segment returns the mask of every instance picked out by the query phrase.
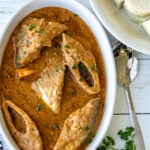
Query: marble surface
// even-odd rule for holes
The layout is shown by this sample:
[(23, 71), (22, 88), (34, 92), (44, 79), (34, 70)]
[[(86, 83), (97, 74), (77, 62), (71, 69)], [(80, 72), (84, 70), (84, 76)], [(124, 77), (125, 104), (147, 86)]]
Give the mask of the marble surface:
[[(149, 129), (150, 125), (150, 77), (150, 56), (136, 52), (133, 53), (136, 55), (139, 61), (139, 72), (137, 78), (132, 83), (130, 87), (132, 95), (134, 102), (136, 112), (142, 131), (145, 143), (146, 149), (146, 150), (150, 150), (150, 133)], [(112, 121), (108, 130), (107, 135), (114, 137), (116, 141), (118, 149), (119, 148), (125, 144), (119, 139), (117, 135), (117, 131), (120, 129), (124, 129), (125, 127), (130, 126), (128, 111), (127, 105), (125, 99), (124, 93), (122, 88), (118, 86), (117, 91), (116, 104)], [(8, 22), (9, 20), (13, 15), (15, 11), (19, 9), (21, 5), (23, 5), (29, 1), (30, 0), (0, 0), (0, 31), (2, 31)], [(78, 1), (84, 5), (89, 9), (92, 11), (92, 10), (88, 1), (89, 0), (76, 0)], [(114, 45), (117, 41), (114, 37), (107, 32), (112, 45)], [(3, 146), (5, 150), (10, 150), (8, 146), (5, 143), (3, 139), (0, 134), (0, 141), (2, 141)], [(0, 145), (1, 147), (1, 142)]]

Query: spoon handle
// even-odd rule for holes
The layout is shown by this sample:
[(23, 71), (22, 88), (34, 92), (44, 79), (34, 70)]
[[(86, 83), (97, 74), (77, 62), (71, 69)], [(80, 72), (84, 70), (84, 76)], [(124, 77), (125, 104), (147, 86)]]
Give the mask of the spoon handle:
[(137, 150), (145, 150), (145, 146), (144, 141), (141, 130), (137, 117), (135, 111), (134, 106), (133, 104), (131, 95), (129, 86), (125, 87), (127, 86), (124, 86), (126, 98), (128, 104), (129, 112), (131, 126), (133, 126), (135, 130), (135, 134), (134, 137), (136, 144), (136, 146)]

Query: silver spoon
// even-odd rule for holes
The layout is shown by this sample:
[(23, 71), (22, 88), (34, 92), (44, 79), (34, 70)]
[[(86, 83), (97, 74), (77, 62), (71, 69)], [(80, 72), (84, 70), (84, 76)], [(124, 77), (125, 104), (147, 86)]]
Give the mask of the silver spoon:
[(130, 120), (131, 126), (133, 126), (135, 130), (134, 140), (135, 140), (137, 150), (145, 150), (145, 147), (143, 138), (139, 123), (135, 112), (134, 106), (133, 104), (131, 95), (129, 86), (130, 84), (135, 78), (138, 72), (138, 62), (136, 58), (137, 57), (134, 57), (131, 49), (127, 47), (120, 43), (119, 43), (117, 47), (116, 46), (114, 50), (115, 62), (116, 60), (117, 76), (118, 84), (123, 87), (125, 92), (126, 98), (128, 105)]
[(0, 143), (0, 150), (3, 150), (3, 146), (1, 140)]

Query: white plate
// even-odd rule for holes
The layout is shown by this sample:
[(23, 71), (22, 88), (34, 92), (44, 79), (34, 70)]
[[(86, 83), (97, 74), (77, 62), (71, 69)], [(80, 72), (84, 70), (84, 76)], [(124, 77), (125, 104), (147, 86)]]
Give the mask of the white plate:
[(145, 32), (143, 28), (139, 25), (131, 21), (124, 10), (125, 9), (118, 9), (113, 1), (114, 0), (89, 0), (92, 7), (97, 16), (110, 33), (115, 36), (118, 40), (132, 48), (136, 50), (137, 51), (147, 54), (150, 54), (150, 38)]

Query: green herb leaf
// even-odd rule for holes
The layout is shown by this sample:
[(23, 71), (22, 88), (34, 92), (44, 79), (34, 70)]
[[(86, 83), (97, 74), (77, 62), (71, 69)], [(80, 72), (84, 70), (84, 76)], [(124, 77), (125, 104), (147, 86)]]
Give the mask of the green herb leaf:
[[(84, 141), (84, 142), (88, 143), (92, 143), (91, 142), (95, 136), (95, 134), (91, 133), (89, 133), (87, 137)], [(91, 128), (87, 127), (84, 129), (88, 130), (87, 129), (89, 130)]]
[(85, 130), (90, 130), (91, 129), (88, 125), (86, 128), (85, 126)]
[(21, 66), (21, 64), (20, 63), (16, 63), (16, 68), (20, 68)]
[(40, 46), (42, 46), (44, 42), (42, 41), (40, 41)]
[(89, 143), (91, 143), (92, 139), (88, 138), (87, 137), (84, 141), (84, 142)]
[(35, 25), (34, 24), (30, 24), (28, 28), (28, 30), (32, 31), (35, 27)]
[(41, 29), (40, 29), (36, 31), (37, 33), (42, 34), (45, 32)]
[(85, 128), (82, 127), (79, 129), (87, 131), (91, 129), (88, 125), (87, 127), (83, 127)]
[(59, 129), (59, 126), (56, 124), (53, 125), (54, 129)]
[(120, 135), (120, 138), (126, 141), (127, 141), (132, 134), (134, 130), (134, 128), (132, 127), (127, 127), (125, 131), (119, 130), (118, 135)]
[(64, 45), (64, 49), (65, 48), (69, 49), (71, 47), (68, 45)]
[(47, 129), (49, 125), (49, 123), (47, 122), (45, 122), (44, 125)]
[(130, 135), (133, 133), (134, 129), (133, 127), (127, 127), (126, 130)]
[(26, 55), (26, 51), (22, 52)]
[(78, 17), (78, 14), (74, 13), (74, 16)]
[(84, 81), (84, 78), (82, 77), (80, 77), (79, 81), (82, 82)]
[(12, 97), (11, 96), (7, 96), (6, 99), (7, 100), (12, 100)]
[(136, 150), (136, 148), (135, 141), (131, 140), (130, 140), (126, 142), (125, 146), (125, 150)]
[(94, 135), (96, 134), (90, 133), (89, 132), (88, 137), (92, 138), (96, 136)]
[(93, 71), (96, 71), (97, 70), (96, 66), (92, 66), (89, 68)]
[(39, 112), (40, 110), (44, 108), (44, 104), (38, 104), (36, 107), (36, 111)]
[(107, 150), (105, 145), (101, 145), (95, 150)]
[(132, 134), (134, 130), (134, 128), (132, 127), (128, 127), (124, 130), (126, 131), (119, 130), (118, 135), (119, 135), (121, 139), (125, 141), (125, 148), (119, 149), (118, 149), (114, 147), (115, 143), (114, 139), (112, 137), (108, 136), (107, 137), (103, 139), (102, 144), (96, 149), (99, 150), (136, 150), (135, 140), (134, 142), (133, 138), (133, 134)]
[(115, 142), (113, 138), (109, 136), (108, 136), (104, 139), (103, 140), (103, 144), (107, 146), (115, 145)]
[(68, 94), (72, 96), (75, 96), (77, 94), (76, 91), (70, 91)]
[(80, 71), (83, 72), (87, 71), (85, 66), (83, 65), (82, 64), (79, 68)]
[(78, 64), (74, 64), (72, 67), (72, 69), (77, 69), (78, 68)]

